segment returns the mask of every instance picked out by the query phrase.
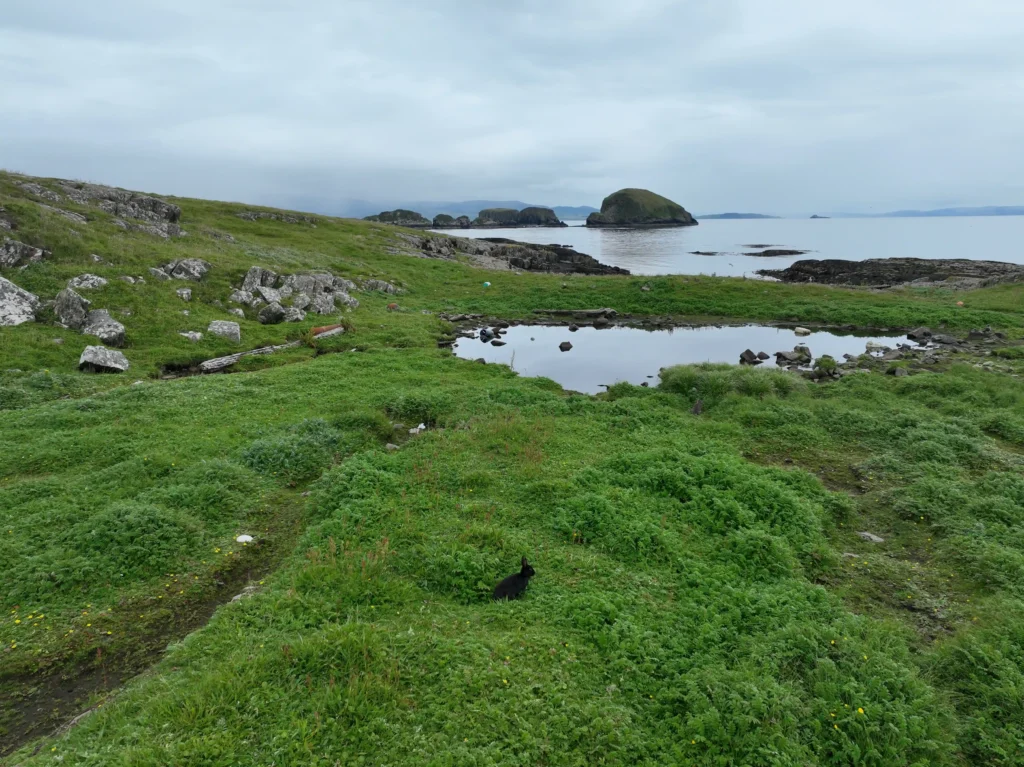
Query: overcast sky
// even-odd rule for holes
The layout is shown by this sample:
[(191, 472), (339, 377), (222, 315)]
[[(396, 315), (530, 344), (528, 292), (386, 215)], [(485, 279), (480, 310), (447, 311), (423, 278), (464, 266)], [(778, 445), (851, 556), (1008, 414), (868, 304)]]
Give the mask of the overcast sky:
[(5, 4), (0, 23), (0, 166), (33, 174), (82, 178), (157, 192), (287, 205), (332, 212), (346, 199), (393, 200), (519, 199), (543, 204), (599, 204), (603, 196), (623, 186), (641, 186), (667, 195), (694, 212), (743, 211), (795, 213), (991, 204), (1024, 204), (1024, 8), (1019, 0), (862, 0), (844, 3), (812, 0), (309, 0), (292, 4), (274, 0), (21, 0)]

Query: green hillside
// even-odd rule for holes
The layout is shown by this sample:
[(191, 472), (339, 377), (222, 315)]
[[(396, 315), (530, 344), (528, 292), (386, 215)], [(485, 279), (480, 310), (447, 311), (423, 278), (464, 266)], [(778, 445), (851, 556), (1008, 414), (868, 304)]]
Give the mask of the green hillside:
[[(435, 237), (390, 226), (226, 203), (170, 198), (186, 236), (158, 236), (123, 215), (124, 203), (75, 202), (57, 180), (30, 180), (61, 199), (42, 197), (16, 176), (0, 173), (0, 213), (14, 224), (0, 236), (51, 252), (40, 261), (0, 269), (0, 276), (48, 302), (83, 272), (108, 281), (79, 293), (125, 326), (126, 375), (78, 373), (79, 354), (98, 339), (55, 325), (55, 308), (41, 306), (34, 321), (0, 329), (0, 764), (147, 765), (1010, 765), (1018, 763), (1024, 732), (1024, 373), (1024, 284), (960, 293), (936, 289), (873, 291), (702, 277), (589, 277), (482, 270), (462, 258), (407, 254), (408, 237)], [(1007, 336), (989, 359), (954, 356), (955, 363), (901, 377), (871, 373), (817, 385), (783, 371), (717, 366), (667, 368), (649, 389), (620, 383), (598, 398), (567, 392), (550, 380), (518, 377), (509, 367), (461, 361), (437, 343), (454, 332), (443, 311), (521, 320), (539, 309), (606, 307), (641, 317), (799, 321), (895, 328), (929, 325), (955, 334), (988, 324)], [(287, 276), (329, 272), (359, 305), (276, 325), (258, 322), (260, 309), (229, 300), (254, 265)], [(526, 556), (537, 571), (522, 601), (494, 603), (490, 590)], [(204, 359), (293, 341), (292, 348), (243, 360), (222, 375), (184, 375)], [(194, 257), (211, 265), (200, 281), (154, 278), (149, 269)], [(211, 321), (238, 321), (239, 343), (206, 331)], [(344, 334), (315, 340), (312, 328), (342, 323)]]

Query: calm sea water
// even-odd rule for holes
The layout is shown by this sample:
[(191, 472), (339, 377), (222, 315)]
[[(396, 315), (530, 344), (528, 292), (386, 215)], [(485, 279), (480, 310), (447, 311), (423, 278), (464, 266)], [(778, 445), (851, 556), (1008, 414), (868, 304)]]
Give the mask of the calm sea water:
[[(740, 354), (748, 348), (755, 352), (763, 351), (772, 356), (763, 366), (775, 366), (774, 352), (792, 350), (796, 344), (807, 345), (815, 359), (827, 353), (842, 363), (842, 354), (865, 354), (867, 342), (872, 341), (895, 348), (900, 341), (906, 343), (904, 334), (862, 336), (819, 331), (798, 337), (792, 329), (752, 325), (739, 326), (684, 328), (652, 331), (627, 327), (598, 328), (584, 327), (573, 333), (563, 326), (519, 326), (510, 328), (502, 338), (507, 345), (496, 347), (477, 338), (461, 338), (455, 345), (454, 352), (459, 357), (509, 365), (522, 375), (548, 377), (570, 390), (589, 393), (601, 392), (604, 386), (623, 381), (656, 385), (659, 368), (678, 364), (708, 362), (738, 363)], [(569, 341), (574, 347), (568, 352), (560, 352), (559, 343)]]
[[(609, 265), (625, 268), (636, 274), (709, 274), (754, 277), (758, 268), (783, 268), (802, 258), (829, 258), (855, 260), (897, 257), (939, 258), (963, 258), (1001, 261), (1024, 264), (1024, 217), (953, 217), (949, 218), (720, 220), (702, 221), (698, 226), (668, 229), (634, 230), (588, 229), (573, 221), (567, 229), (450, 230), (446, 233), (474, 237), (501, 237), (542, 244), (557, 243), (570, 246)], [(744, 255), (754, 244), (811, 251), (804, 256), (763, 258)], [(697, 250), (721, 252), (716, 256), (691, 255)]]

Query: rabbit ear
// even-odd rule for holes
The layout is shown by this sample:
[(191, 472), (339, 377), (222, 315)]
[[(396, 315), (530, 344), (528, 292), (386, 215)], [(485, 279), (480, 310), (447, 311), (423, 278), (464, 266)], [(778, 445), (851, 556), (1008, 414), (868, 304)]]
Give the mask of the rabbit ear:
[(521, 565), (524, 567), (528, 566), (527, 558), (524, 556), (521, 561)]

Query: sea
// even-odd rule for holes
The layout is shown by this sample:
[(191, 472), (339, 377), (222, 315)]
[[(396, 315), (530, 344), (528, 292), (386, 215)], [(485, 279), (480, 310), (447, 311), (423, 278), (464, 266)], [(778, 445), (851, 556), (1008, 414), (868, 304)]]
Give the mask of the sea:
[[(875, 218), (704, 220), (698, 226), (674, 228), (627, 230), (585, 228), (582, 221), (567, 221), (567, 228), (532, 228), (472, 230), (437, 230), (459, 236), (480, 237), (502, 237), (531, 243), (567, 245), (608, 265), (621, 267), (639, 275), (686, 274), (757, 277), (757, 269), (782, 269), (800, 259), (835, 259), (862, 260), (872, 258), (910, 257), (936, 259), (966, 258), (1024, 264), (1024, 216), (999, 217)], [(805, 255), (768, 257), (746, 255), (770, 248), (808, 251)], [(694, 251), (712, 252), (718, 255), (696, 255)]]

